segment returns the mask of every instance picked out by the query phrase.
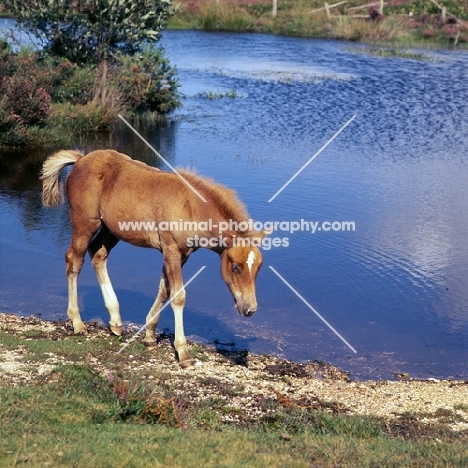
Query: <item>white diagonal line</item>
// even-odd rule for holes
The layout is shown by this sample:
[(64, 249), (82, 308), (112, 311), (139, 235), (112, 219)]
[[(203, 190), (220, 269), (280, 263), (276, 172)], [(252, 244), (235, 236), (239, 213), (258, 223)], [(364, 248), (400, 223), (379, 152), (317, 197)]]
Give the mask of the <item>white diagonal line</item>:
[[(153, 315), (151, 321), (155, 320), (160, 314), (164, 308), (171, 304), (175, 297), (197, 277), (207, 266), (202, 266), (176, 293), (175, 295), (171, 297), (169, 301), (159, 310), (157, 314)], [(116, 354), (119, 354), (136, 339), (139, 334), (144, 330), (149, 322), (148, 322), (139, 329), (128, 342), (126, 342)]]
[(190, 188), (202, 201), (206, 202), (205, 198), (177, 171), (150, 143), (124, 118), (120, 113), (118, 116), (138, 137), (160, 158), (161, 158), (166, 165)]
[(298, 171), (267, 201), (270, 202), (272, 201), (300, 174), (327, 146), (356, 118), (356, 115), (352, 115), (354, 116), (346, 122), (333, 136), (330, 140), (317, 151)]
[(270, 269), (289, 287), (297, 296), (300, 299), (323, 321), (349, 348), (355, 353), (357, 353), (357, 351), (328, 323), (305, 299), (301, 296), (299, 292), (290, 285), (272, 266), (269, 266)]

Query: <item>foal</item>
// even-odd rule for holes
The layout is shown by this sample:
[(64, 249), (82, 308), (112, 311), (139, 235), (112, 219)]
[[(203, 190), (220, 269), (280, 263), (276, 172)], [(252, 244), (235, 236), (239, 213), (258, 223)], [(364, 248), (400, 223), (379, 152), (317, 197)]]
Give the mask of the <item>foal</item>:
[[(72, 239), (65, 256), (68, 285), (68, 317), (72, 321), (75, 333), (87, 333), (80, 316), (77, 293), (77, 279), (88, 251), (100, 285), (106, 307), (110, 315), (110, 330), (120, 336), (123, 330), (118, 301), (108, 275), (106, 264), (111, 249), (121, 240), (138, 246), (155, 248), (163, 252), (164, 262), (157, 297), (147, 316), (145, 343), (150, 346), (156, 345), (155, 331), (162, 306), (170, 298), (175, 318), (175, 346), (181, 368), (192, 365), (185, 338), (183, 323), (183, 309), (186, 302), (181, 269), (191, 254), (201, 246), (206, 247), (220, 255), (222, 276), (232, 294), (239, 314), (250, 317), (256, 310), (255, 281), (263, 260), (258, 247), (269, 232), (241, 230), (236, 226), (246, 226), (249, 217), (244, 207), (232, 190), (188, 171), (179, 171), (184, 180), (174, 173), (161, 171), (113, 150), (94, 151), (85, 156), (75, 150), (62, 150), (48, 158), (44, 163), (41, 178), (43, 182), (43, 204), (48, 207), (55, 207), (64, 201), (63, 186), (59, 177), (66, 166), (74, 165), (65, 181), (72, 227)], [(132, 229), (127, 226), (145, 226), (147, 229)]]

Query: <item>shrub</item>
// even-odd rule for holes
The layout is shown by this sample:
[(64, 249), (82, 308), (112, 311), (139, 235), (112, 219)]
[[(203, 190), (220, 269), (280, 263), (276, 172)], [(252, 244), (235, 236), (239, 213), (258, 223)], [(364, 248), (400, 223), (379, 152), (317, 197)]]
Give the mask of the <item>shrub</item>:
[(93, 99), (95, 94), (95, 90), (98, 80), (98, 69), (94, 66), (78, 67), (74, 66), (72, 74), (57, 87), (53, 93), (54, 100), (61, 103), (68, 102), (75, 104), (85, 105), (85, 104)]
[(3, 100), (0, 103), (0, 134), (4, 134), (9, 132), (15, 128), (18, 124), (18, 120), (11, 113), (6, 110), (3, 104)]
[(55, 95), (57, 91), (64, 82), (72, 77), (76, 72), (76, 68), (68, 59), (60, 58), (56, 58), (44, 53), (37, 54), (37, 60), (34, 72), (37, 73), (31, 77), (39, 86), (44, 88), (51, 96), (54, 101), (55, 99)]
[(0, 146), (42, 146), (92, 132), (109, 130), (118, 119), (118, 115), (126, 108), (138, 113), (159, 114), (164, 114), (179, 106), (178, 85), (175, 69), (171, 67), (162, 50), (145, 46), (142, 52), (131, 57), (118, 53), (114, 63), (102, 62), (99, 67), (94, 65), (78, 66), (66, 59), (54, 57), (43, 51), (39, 52), (24, 47), (17, 53), (12, 53), (7, 43), (0, 41), (0, 85)]
[(0, 146), (5, 146), (14, 147), (23, 146), (29, 143), (30, 139), (27, 129), (22, 125), (17, 116), (12, 115), (4, 106), (3, 99), (0, 103)]
[(431, 29), (426, 29), (422, 31), (422, 36), (426, 38), (430, 38), (436, 36), (437, 34), (437, 32), (435, 30)]
[(4, 78), (5, 76), (9, 76), (10, 72), (9, 67), (10, 69), (10, 61), (11, 49), (8, 42), (4, 39), (0, 39), (0, 79)]
[(60, 86), (62, 82), (74, 74), (74, 67), (72, 63), (66, 59), (54, 58), (43, 52), (38, 52), (29, 47), (22, 47), (18, 53), (13, 53), (7, 43), (3, 46), (0, 40), (0, 78), (11, 77), (20, 75), (25, 79), (35, 82), (38, 88), (44, 88), (52, 97), (56, 89)]
[(21, 75), (3, 78), (1, 85), (1, 90), (4, 95), (2, 102), (2, 106), (4, 110), (17, 119), (19, 123), (26, 125), (32, 125), (40, 123), (47, 119), (50, 113), (50, 109), (51, 97), (44, 88), (38, 87), (36, 83)]
[[(136, 113), (164, 114), (179, 106), (178, 87), (175, 68), (171, 67), (162, 50), (145, 44), (156, 41), (169, 16), (175, 11), (170, 0), (139, 0), (129, 3), (125, 0), (98, 0), (79, 2), (67, 0), (50, 0), (47, 5), (41, 0), (29, 0), (25, 2), (13, 0), (7, 2), (11, 7), (10, 12), (17, 13), (18, 23), (23, 28), (44, 38), (46, 48), (37, 51), (25, 46), (13, 53), (8, 41), (0, 40), (0, 146), (19, 146), (37, 143), (41, 145), (49, 143), (44, 136), (53, 129), (55, 134), (49, 138), (56, 140), (57, 129), (68, 138), (73, 135), (109, 130), (118, 119), (118, 115), (126, 108)], [(80, 16), (72, 15), (79, 10)], [(51, 115), (52, 102), (55, 106)]]
[(117, 54), (117, 65), (111, 70), (112, 80), (121, 92), (124, 100), (129, 109), (139, 113), (149, 111), (164, 114), (174, 109), (180, 105), (177, 89), (179, 85), (176, 75), (176, 70), (170, 66), (169, 61), (164, 56), (164, 50), (146, 45), (141, 52), (132, 56)]
[(0, 147), (17, 147), (26, 145), (29, 143), (30, 139), (27, 129), (21, 123), (19, 117), (12, 114), (5, 108), (3, 98), (0, 102)]
[(82, 1), (60, 0), (3, 0), (3, 5), (17, 20), (17, 26), (43, 40), (43, 47), (55, 55), (67, 58), (75, 63), (99, 63), (104, 60), (109, 60), (116, 51), (131, 53), (141, 51), (143, 43), (159, 41), (161, 30), (166, 26), (168, 19), (178, 10), (172, 6), (171, 0), (92, 0)]

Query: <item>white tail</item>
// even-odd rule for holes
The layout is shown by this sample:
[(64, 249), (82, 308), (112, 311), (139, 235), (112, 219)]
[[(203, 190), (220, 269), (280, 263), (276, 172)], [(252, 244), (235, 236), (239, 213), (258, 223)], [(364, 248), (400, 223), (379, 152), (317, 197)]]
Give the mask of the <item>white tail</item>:
[(60, 179), (60, 175), (65, 167), (73, 164), (80, 159), (83, 155), (80, 151), (74, 150), (61, 150), (51, 156), (44, 162), (40, 178), (43, 182), (43, 187), (42, 200), (45, 207), (55, 207), (64, 202), (63, 189), (63, 184)]

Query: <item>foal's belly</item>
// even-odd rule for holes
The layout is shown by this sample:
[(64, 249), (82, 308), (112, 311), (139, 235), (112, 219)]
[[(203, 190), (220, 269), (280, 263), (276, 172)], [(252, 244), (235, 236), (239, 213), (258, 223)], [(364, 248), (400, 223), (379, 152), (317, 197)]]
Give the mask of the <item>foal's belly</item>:
[(105, 218), (102, 219), (112, 234), (120, 240), (127, 242), (136, 246), (160, 249), (160, 241), (159, 234), (154, 223), (151, 221), (125, 220), (119, 221), (108, 221), (107, 223)]

